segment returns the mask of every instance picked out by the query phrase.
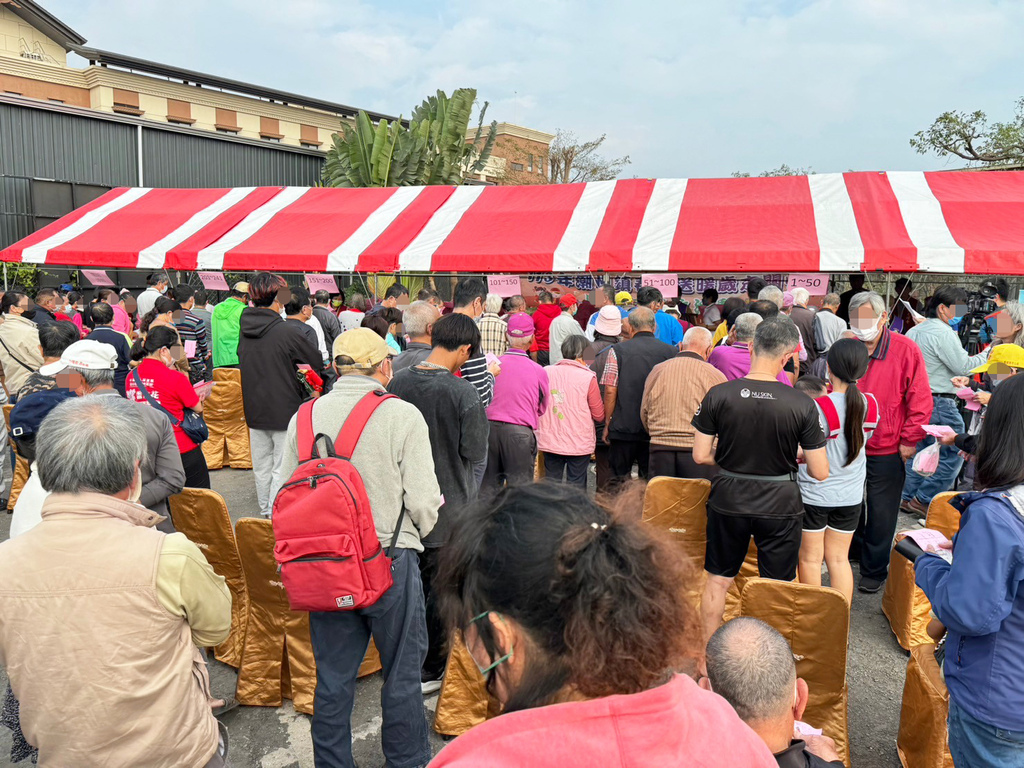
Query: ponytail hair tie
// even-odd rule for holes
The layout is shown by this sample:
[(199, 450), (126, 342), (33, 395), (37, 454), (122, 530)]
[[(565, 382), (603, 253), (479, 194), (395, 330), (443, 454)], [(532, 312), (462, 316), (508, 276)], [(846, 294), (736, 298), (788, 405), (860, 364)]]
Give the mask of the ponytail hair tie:
[(605, 524), (600, 526), (597, 522), (593, 522), (590, 524), (593, 529), (601, 531), (605, 531), (609, 527)]

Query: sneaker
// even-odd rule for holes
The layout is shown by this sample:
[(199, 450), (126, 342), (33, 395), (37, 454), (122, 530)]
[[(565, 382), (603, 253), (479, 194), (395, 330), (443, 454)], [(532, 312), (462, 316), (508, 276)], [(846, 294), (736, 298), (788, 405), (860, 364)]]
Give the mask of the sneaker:
[(858, 587), (859, 591), (863, 593), (872, 594), (879, 592), (885, 581), (866, 577), (862, 577), (859, 582)]
[(423, 696), (429, 696), (438, 692), (442, 686), (442, 682), (441, 678), (436, 680), (430, 680), (421, 682), (421, 691)]

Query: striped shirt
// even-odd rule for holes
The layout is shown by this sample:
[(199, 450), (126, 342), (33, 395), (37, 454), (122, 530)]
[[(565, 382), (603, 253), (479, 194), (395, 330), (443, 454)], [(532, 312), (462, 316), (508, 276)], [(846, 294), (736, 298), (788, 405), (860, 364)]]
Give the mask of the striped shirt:
[(474, 386), (485, 409), (490, 405), (493, 398), (494, 376), (488, 369), (488, 364), (484, 355), (467, 360), (460, 370), (460, 376)]
[(693, 449), (695, 430), (691, 423), (705, 396), (711, 388), (726, 381), (726, 376), (693, 352), (684, 352), (676, 357), (656, 365), (646, 379), (640, 413), (642, 423), (650, 435), (652, 444), (678, 449)]
[(195, 348), (192, 356), (188, 357), (190, 370), (189, 377), (192, 383), (208, 380), (207, 369), (207, 361), (211, 353), (204, 323), (199, 317), (187, 310), (182, 310), (180, 319), (174, 324), (183, 345), (187, 346), (189, 341), (195, 342)]
[(499, 357), (508, 350), (507, 327), (507, 322), (496, 314), (485, 312), (477, 321), (481, 336), (481, 347), (484, 353), (489, 353)]

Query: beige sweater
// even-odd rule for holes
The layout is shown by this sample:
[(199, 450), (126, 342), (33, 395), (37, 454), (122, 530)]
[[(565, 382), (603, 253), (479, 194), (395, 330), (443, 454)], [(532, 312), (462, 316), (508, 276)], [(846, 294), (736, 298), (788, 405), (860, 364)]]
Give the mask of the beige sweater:
[(43, 506), (41, 523), (19, 537), (0, 544), (0, 664), (7, 668), (26, 738), (40, 749), (40, 765), (82, 768), (132, 766), (204, 766), (218, 745), (218, 728), (209, 705), (209, 684), (206, 666), (195, 644), (212, 645), (225, 639), (230, 625), (230, 593), (197, 548), (181, 534), (167, 535), (151, 528), (161, 518), (143, 507), (105, 495), (88, 493), (75, 496), (52, 494)]
[(0, 325), (0, 339), (3, 343), (0, 347), (0, 364), (2, 364), (6, 387), (9, 393), (16, 396), (31, 373), (38, 370), (43, 363), (41, 352), (37, 325), (23, 316), (8, 314), (3, 316), (3, 321)]

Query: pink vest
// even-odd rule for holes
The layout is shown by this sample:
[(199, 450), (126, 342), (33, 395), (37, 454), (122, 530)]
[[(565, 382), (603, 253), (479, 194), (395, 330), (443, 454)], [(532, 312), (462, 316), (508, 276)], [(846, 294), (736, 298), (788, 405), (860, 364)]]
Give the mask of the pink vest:
[(596, 443), (596, 433), (588, 401), (590, 382), (596, 378), (596, 373), (575, 361), (563, 361), (545, 369), (548, 375), (550, 395), (547, 411), (541, 416), (536, 434), (539, 451), (571, 456), (589, 455), (594, 451)]

